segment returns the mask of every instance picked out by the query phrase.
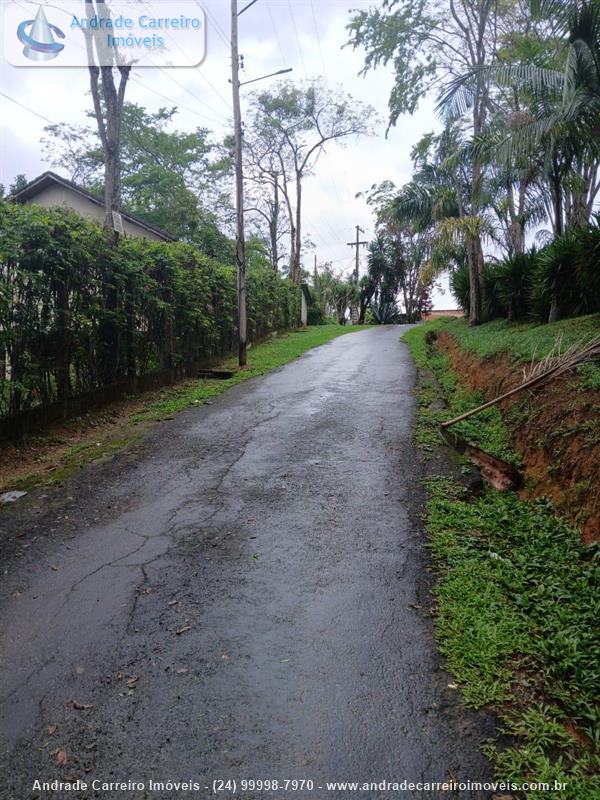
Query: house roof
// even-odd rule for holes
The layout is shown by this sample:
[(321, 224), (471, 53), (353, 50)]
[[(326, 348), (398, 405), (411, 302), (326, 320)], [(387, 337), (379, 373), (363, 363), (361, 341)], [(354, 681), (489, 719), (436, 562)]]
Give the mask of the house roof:
[[(33, 199), (39, 193), (50, 186), (56, 184), (65, 187), (101, 207), (104, 208), (104, 203), (88, 191), (51, 171), (47, 171), (28, 183), (24, 188), (10, 196), (17, 202), (24, 202)], [(145, 229), (166, 241), (174, 241), (175, 237), (134, 215), (125, 212), (121, 212), (123, 219), (140, 227)]]

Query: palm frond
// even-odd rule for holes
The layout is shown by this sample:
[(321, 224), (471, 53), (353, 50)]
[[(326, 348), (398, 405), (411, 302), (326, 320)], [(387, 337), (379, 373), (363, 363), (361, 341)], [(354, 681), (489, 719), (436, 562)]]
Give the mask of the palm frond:
[(560, 95), (564, 88), (564, 73), (558, 70), (540, 67), (533, 64), (519, 64), (515, 65), (493, 64), (474, 68), (449, 82), (439, 96), (435, 111), (451, 118), (461, 115), (472, 107), (474, 93), (479, 81), (486, 83), (494, 83), (499, 86), (510, 87), (517, 85), (524, 85), (536, 91), (553, 91)]
[(557, 340), (548, 356), (537, 364), (533, 365), (524, 375), (524, 380), (517, 386), (507, 392), (452, 419), (442, 423), (441, 427), (445, 429), (494, 405), (526, 389), (531, 390), (538, 388), (586, 363), (600, 358), (600, 335), (575, 344), (566, 352), (561, 354), (560, 350), (562, 339)]

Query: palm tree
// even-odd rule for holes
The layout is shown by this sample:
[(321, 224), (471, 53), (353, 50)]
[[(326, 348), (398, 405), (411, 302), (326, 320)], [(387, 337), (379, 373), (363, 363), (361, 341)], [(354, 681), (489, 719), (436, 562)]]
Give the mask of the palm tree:
[[(482, 158), (486, 155), (509, 172), (525, 165), (539, 172), (537, 201), (542, 200), (552, 221), (554, 236), (560, 236), (569, 228), (587, 226), (600, 188), (599, 171), (600, 149), (600, 4), (595, 0), (531, 0), (532, 14), (549, 23), (549, 43), (555, 45), (545, 56), (520, 63), (497, 64), (479, 68), (452, 81), (441, 96), (439, 105), (451, 117), (465, 113), (475, 101), (476, 88), (482, 79), (496, 85), (499, 92), (508, 87), (516, 98), (521, 95), (527, 98), (526, 110), (516, 104), (506, 121), (507, 134), (497, 138), (491, 147), (484, 137), (473, 145)], [(550, 321), (558, 317), (559, 300), (557, 287), (549, 315)]]
[(465, 259), (468, 267), (470, 289), (469, 319), (471, 324), (476, 325), (485, 320), (485, 299), (483, 237), (494, 232), (485, 208), (486, 202), (481, 171), (478, 180), (474, 179), (473, 165), (476, 161), (458, 123), (449, 123), (440, 136), (426, 136), (428, 147), (416, 160), (416, 169), (411, 182), (405, 186), (393, 202), (393, 212), (397, 221), (413, 224), (417, 233), (428, 233), (430, 240), (430, 266), (433, 276), (447, 269), (453, 263), (459, 266)]
[(507, 165), (514, 165), (527, 159), (531, 165), (538, 165), (546, 182), (555, 235), (560, 235), (566, 227), (586, 225), (590, 218), (600, 185), (598, 178), (598, 162), (600, 158), (600, 4), (595, 0), (531, 0), (533, 13), (550, 22), (551, 35), (557, 46), (555, 52), (543, 59), (520, 64), (499, 64), (483, 67), (460, 76), (450, 83), (440, 98), (439, 105), (451, 118), (465, 112), (473, 104), (476, 81), (481, 74), (501, 88), (509, 87), (515, 95), (519, 92), (527, 95), (528, 101), (526, 111), (517, 106), (506, 120), (507, 135), (497, 138), (493, 150), (497, 160)]

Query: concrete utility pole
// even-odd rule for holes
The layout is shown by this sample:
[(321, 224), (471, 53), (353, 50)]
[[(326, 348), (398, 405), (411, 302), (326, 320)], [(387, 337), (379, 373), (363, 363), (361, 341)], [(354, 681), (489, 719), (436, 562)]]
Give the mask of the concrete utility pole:
[(237, 0), (231, 0), (231, 59), (232, 75), (231, 79), (234, 117), (234, 131), (235, 143), (234, 152), (236, 183), (236, 254), (238, 305), (238, 336), (239, 366), (244, 367), (247, 363), (247, 327), (245, 273), (245, 249), (243, 203), (242, 130), (240, 102), (239, 62), (238, 43), (238, 17)]
[(360, 233), (364, 233), (364, 230), (358, 225), (356, 225), (356, 241), (354, 242), (347, 243), (347, 245), (356, 248), (355, 255), (355, 262), (354, 279), (356, 283), (358, 283), (359, 275), (359, 246), (365, 246), (369, 243), (364, 240), (360, 241)]

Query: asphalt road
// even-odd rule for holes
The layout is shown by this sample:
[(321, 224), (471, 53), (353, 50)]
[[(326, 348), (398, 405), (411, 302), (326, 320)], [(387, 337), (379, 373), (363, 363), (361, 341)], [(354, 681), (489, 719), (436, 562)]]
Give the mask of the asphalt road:
[[(464, 711), (435, 650), (430, 614), (430, 577), (419, 519), (422, 508), (419, 461), (412, 441), (414, 368), (398, 327), (382, 327), (343, 336), (260, 379), (249, 381), (157, 428), (142, 444), (82, 473), (64, 489), (35, 494), (0, 513), (4, 571), (1, 602), (2, 634), (0, 645), (2, 799), (75, 797), (77, 792), (32, 792), (33, 780), (74, 779), (111, 781), (190, 780), (211, 788), (215, 779), (237, 779), (238, 796), (263, 798), (488, 797), (488, 793), (326, 792), (325, 781), (479, 780), (489, 773), (478, 747), (492, 731), (490, 719)], [(243, 779), (313, 779), (313, 792), (243, 790)], [(130, 798), (208, 797), (208, 791), (145, 790), (81, 793), (81, 797)]]

